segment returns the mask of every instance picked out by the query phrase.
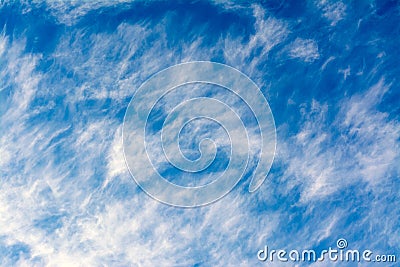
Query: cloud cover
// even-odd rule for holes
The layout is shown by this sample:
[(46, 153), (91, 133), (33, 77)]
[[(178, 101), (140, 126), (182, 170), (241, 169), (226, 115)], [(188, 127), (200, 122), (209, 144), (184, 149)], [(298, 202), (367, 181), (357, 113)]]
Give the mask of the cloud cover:
[[(398, 50), (383, 30), (386, 22), (396, 30), (395, 20), (377, 16), (373, 5), (360, 6), (370, 15), (361, 15), (356, 8), (323, 1), (297, 9), (288, 4), (280, 8), (259, 5), (237, 6), (226, 3), (164, 4), (162, 8), (150, 3), (80, 2), (46, 2), (18, 3), (2, 1), (0, 5), (2, 33), (0, 37), (0, 251), (1, 265), (42, 266), (210, 266), (253, 266), (257, 264), (257, 251), (267, 245), (277, 248), (313, 248), (333, 246), (338, 237), (346, 237), (352, 247), (367, 247), (378, 252), (387, 253), (399, 250), (399, 139), (398, 80), (399, 70), (394, 63)], [(197, 209), (178, 209), (161, 204), (151, 199), (136, 186), (126, 169), (122, 153), (121, 126), (124, 112), (133, 93), (150, 75), (171, 65), (192, 60), (211, 60), (229, 64), (250, 76), (262, 89), (272, 108), (278, 128), (277, 158), (265, 184), (254, 195), (247, 192), (247, 180), (237, 186), (232, 192), (215, 204)], [(376, 26), (367, 35), (359, 27), (377, 20)], [(349, 76), (345, 78), (340, 70), (349, 68)], [(209, 20), (202, 17), (204, 10), (208, 11)], [(392, 15), (399, 17), (398, 9)]]

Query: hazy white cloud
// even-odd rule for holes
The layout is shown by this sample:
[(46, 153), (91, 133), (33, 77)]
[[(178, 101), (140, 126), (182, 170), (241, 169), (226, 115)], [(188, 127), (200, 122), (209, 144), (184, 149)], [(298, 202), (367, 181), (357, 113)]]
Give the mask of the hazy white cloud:
[[(314, 101), (308, 105), (303, 105), (303, 120), (300, 130), (296, 136), (292, 137), (287, 141), (278, 142), (281, 146), (277, 158), (284, 158), (288, 165), (285, 177), (296, 177), (290, 184), (294, 186), (301, 184), (302, 189), (302, 201), (306, 202), (321, 198), (325, 198), (350, 185), (364, 181), (374, 186), (379, 183), (384, 183), (391, 176), (387, 176), (390, 171), (399, 171), (395, 168), (399, 159), (398, 139), (400, 135), (399, 125), (397, 121), (389, 120), (387, 114), (377, 110), (377, 106), (385, 93), (391, 85), (386, 83), (383, 78), (366, 92), (343, 100), (340, 104), (341, 108), (334, 122), (330, 126), (326, 117), (328, 113), (328, 105)], [(340, 136), (334, 136), (333, 132), (340, 132)]]
[(384, 182), (387, 172), (392, 169), (397, 165), (399, 158), (399, 146), (398, 141), (400, 137), (400, 126), (397, 121), (389, 119), (389, 114), (377, 110), (377, 105), (381, 102), (384, 95), (392, 85), (387, 83), (382, 78), (364, 94), (352, 96), (349, 100), (344, 102), (341, 112), (344, 116), (341, 124), (349, 130), (349, 138), (356, 137), (354, 142), (351, 145), (351, 151), (360, 169), (361, 177), (373, 185)]
[(82, 17), (86, 15), (90, 11), (106, 7), (111, 7), (120, 4), (132, 2), (129, 0), (107, 0), (79, 1), (75, 0), (65, 1), (39, 0), (36, 0), (33, 2), (40, 3), (46, 2), (47, 6), (47, 9), (56, 17), (59, 22), (65, 24), (69, 26), (74, 24)]
[[(125, 98), (131, 96), (135, 89), (152, 73), (177, 62), (174, 51), (167, 48), (163, 23), (154, 29), (144, 25), (121, 24), (115, 33), (88, 34), (81, 30), (72, 31), (71, 35), (61, 37), (52, 56), (60, 67), (45, 73), (36, 72), (37, 55), (22, 52), (24, 47), (23, 41), (10, 43), (6, 40), (3, 54), (7, 67), (0, 69), (4, 75), (13, 75), (13, 91), (10, 97), (12, 106), (19, 109), (9, 109), (1, 116), (2, 130), (1, 142), (3, 178), (0, 193), (1, 210), (0, 235), (5, 236), (7, 247), (21, 242), (29, 248), (29, 253), (19, 258), (18, 264), (23, 265), (36, 260), (38, 265), (61, 266), (94, 266), (106, 263), (127, 265), (148, 266), (157, 261), (162, 266), (181, 264), (189, 265), (206, 260), (209, 264), (238, 263), (251, 265), (250, 261), (242, 263), (245, 254), (252, 253), (250, 244), (237, 245), (238, 238), (255, 239), (260, 247), (263, 240), (252, 229), (259, 227), (263, 237), (270, 236), (277, 223), (277, 214), (262, 218), (248, 210), (257, 203), (235, 193), (236, 198), (225, 198), (215, 205), (195, 210), (182, 210), (168, 207), (150, 199), (130, 179), (123, 159), (120, 140), (121, 126), (117, 119), (104, 116), (91, 116), (96, 110), (88, 110), (81, 105), (88, 101), (103, 101), (110, 98), (118, 104)], [(212, 55), (200, 49), (200, 39), (179, 52), (185, 60), (206, 59)], [(134, 65), (131, 60), (147, 37), (152, 34), (160, 35), (160, 39), (153, 47), (135, 60)], [(59, 112), (61, 117), (67, 116), (66, 123), (53, 119), (39, 123), (29, 123), (33, 116), (46, 116), (49, 111)], [(36, 103), (36, 94), (66, 97), (63, 103)], [(102, 55), (108, 54), (119, 59), (116, 64), (109, 63)], [(90, 40), (91, 46), (85, 53), (81, 53), (82, 43)], [(129, 197), (121, 200), (119, 194), (124, 189)], [(63, 78), (55, 82), (53, 75)], [(196, 251), (202, 251), (207, 254), (199, 256)], [(7, 265), (8, 259), (4, 259), (0, 264)]]
[(247, 63), (247, 74), (250, 75), (254, 72), (257, 65), (266, 60), (270, 51), (277, 45), (283, 42), (288, 35), (289, 31), (287, 23), (281, 20), (275, 18), (266, 13), (264, 9), (257, 5), (253, 5), (252, 7), (254, 19), (256, 20), (254, 25), (255, 33), (248, 38), (250, 39), (246, 42), (239, 37), (234, 38), (230, 36), (223, 40), (223, 45), (224, 57), (227, 64), (238, 68)]
[(289, 46), (289, 53), (290, 57), (294, 58), (298, 58), (303, 60), (306, 62), (312, 62), (319, 58), (318, 46), (316, 42), (315, 41), (310, 39), (306, 39), (296, 38), (294, 42), (292, 42)]
[(332, 26), (335, 26), (340, 20), (344, 19), (344, 18), (346, 14), (346, 6), (343, 2), (339, 1), (320, 0), (316, 2), (316, 6), (322, 11), (322, 15), (329, 21), (330, 21)]

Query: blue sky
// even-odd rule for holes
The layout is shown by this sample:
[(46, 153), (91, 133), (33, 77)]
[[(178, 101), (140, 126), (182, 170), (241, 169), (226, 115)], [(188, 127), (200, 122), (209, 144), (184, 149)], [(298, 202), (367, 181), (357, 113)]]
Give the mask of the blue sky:
[[(398, 1), (309, 1), (262, 1), (250, 4), (231, 1), (202, 1), (189, 3), (125, 1), (0, 1), (0, 264), (6, 266), (264, 266), (257, 258), (257, 251), (267, 245), (274, 248), (320, 250), (335, 245), (338, 238), (346, 238), (351, 248), (369, 249), (382, 254), (398, 254), (400, 247), (400, 93), (398, 60), (400, 56), (400, 9)], [(254, 81), (267, 99), (275, 119), (277, 135), (277, 148), (273, 166), (264, 184), (254, 193), (248, 193), (249, 176), (245, 177), (227, 196), (211, 205), (193, 209), (171, 207), (153, 200), (136, 185), (125, 165), (122, 142), (122, 127), (124, 115), (132, 96), (142, 83), (154, 74), (172, 65), (197, 60), (224, 63), (241, 71)], [(332, 266), (331, 262), (299, 264), (301, 265)], [(183, 96), (177, 93), (166, 99), (175, 102)], [(217, 138), (224, 135), (215, 130)], [(204, 125), (205, 129), (213, 129), (211, 125)], [(277, 262), (268, 265), (283, 266)]]

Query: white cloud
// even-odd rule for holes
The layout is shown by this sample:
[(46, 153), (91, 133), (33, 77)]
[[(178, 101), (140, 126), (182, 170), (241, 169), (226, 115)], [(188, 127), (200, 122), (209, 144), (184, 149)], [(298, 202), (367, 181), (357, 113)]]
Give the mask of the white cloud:
[(115, 132), (113, 141), (109, 151), (107, 159), (108, 159), (107, 167), (108, 169), (107, 180), (105, 184), (102, 186), (106, 186), (109, 181), (109, 179), (111, 179), (119, 175), (127, 175), (128, 173), (126, 164), (123, 155), (122, 132), (122, 127), (120, 126)]
[(400, 130), (398, 122), (389, 120), (389, 114), (382, 112), (376, 110), (378, 104), (381, 102), (384, 95), (392, 85), (384, 82), (386, 81), (382, 78), (364, 94), (354, 96), (349, 100), (344, 103), (342, 110), (344, 114), (342, 125), (349, 128), (349, 137), (355, 137), (355, 142), (352, 146), (352, 151), (354, 156), (354, 160), (359, 164), (360, 171), (363, 178), (373, 185), (384, 181), (387, 172), (395, 166), (399, 158), (399, 146), (398, 141), (400, 137)]
[[(341, 108), (334, 122), (329, 125), (327, 121), (328, 106), (315, 101), (303, 108), (303, 120), (301, 128), (298, 134), (287, 141), (278, 142), (281, 146), (278, 155), (278, 159), (283, 160), (288, 164), (285, 177), (295, 177), (291, 182), (291, 186), (302, 185), (302, 201), (307, 202), (329, 197), (336, 192), (352, 184), (356, 184), (364, 181), (370, 184), (372, 189), (378, 184), (387, 182), (389, 171), (395, 171), (399, 158), (399, 149), (398, 141), (400, 137), (399, 123), (388, 119), (388, 114), (377, 110), (377, 106), (385, 93), (391, 85), (386, 84), (382, 78), (378, 83), (374, 85), (365, 93), (356, 95), (344, 100), (340, 103)], [(334, 136), (333, 132), (340, 132), (340, 136)]]
[[(46, 1), (47, 7), (51, 14), (52, 14), (57, 18), (59, 22), (70, 26), (77, 22), (80, 18), (86, 15), (90, 11), (106, 7), (111, 7), (120, 4), (132, 2), (129, 0), (100, 0), (86, 1), (88, 0), (80, 1), (75, 0), (69, 1), (54, 1), (50, 0)], [(34, 1), (39, 3), (44, 1), (38, 0)]]
[(343, 2), (339, 1), (320, 0), (316, 2), (317, 7), (323, 12), (323, 17), (324, 17), (329, 21), (330, 21), (332, 26), (335, 26), (340, 20), (344, 19), (344, 18), (346, 14), (346, 6)]
[[(195, 210), (182, 210), (169, 207), (154, 201), (140, 191), (127, 174), (120, 144), (120, 122), (115, 117), (99, 116), (99, 108), (105, 99), (111, 99), (117, 106), (126, 98), (152, 73), (177, 62), (172, 49), (167, 48), (163, 23), (154, 28), (143, 25), (131, 25), (122, 23), (115, 32), (89, 35), (81, 30), (72, 31), (71, 36), (63, 36), (52, 55), (57, 62), (57, 66), (42, 74), (35, 70), (39, 56), (23, 52), (24, 42), (7, 42), (4, 52), (7, 68), (0, 71), (13, 77), (13, 91), (10, 97), (12, 106), (19, 109), (9, 109), (1, 117), (1, 134), (2, 153), (2, 180), (0, 190), (1, 217), (0, 222), (0, 235), (5, 236), (8, 246), (21, 242), (29, 247), (30, 252), (20, 258), (18, 264), (22, 265), (34, 260), (40, 265), (59, 266), (94, 266), (106, 263), (145, 266), (153, 265), (161, 260), (160, 265), (168, 266), (185, 263), (189, 265), (202, 261), (195, 251), (203, 251), (207, 262), (216, 264), (241, 262), (244, 254), (251, 252), (250, 244), (244, 244), (232, 252), (231, 248), (237, 245), (237, 238), (257, 239), (260, 246), (262, 241), (253, 230), (260, 226), (264, 237), (270, 235), (277, 223), (277, 215), (260, 218), (247, 208), (257, 203), (241, 196), (225, 198), (215, 205)], [(179, 52), (185, 60), (210, 58), (210, 52), (198, 48), (202, 44), (200, 39)], [(159, 41), (149, 50), (132, 62), (132, 58), (150, 34), (159, 35)], [(35, 103), (38, 96), (52, 98), (58, 96), (65, 97), (61, 103)], [(106, 52), (119, 59), (116, 64), (109, 63), (103, 56)], [(31, 117), (49, 115), (49, 120), (32, 123)], [(92, 44), (84, 54), (81, 50), (81, 44), (89, 40)], [(91, 109), (82, 106), (87, 101), (93, 101), (99, 105)], [(121, 199), (119, 192), (127, 190), (127, 199)], [(61, 215), (58, 222), (51, 222), (52, 215)]]
[(296, 38), (294, 42), (292, 42), (289, 46), (289, 55), (293, 58), (298, 58), (303, 60), (306, 62), (312, 62), (319, 58), (320, 56), (318, 51), (318, 47), (317, 43), (313, 40), (309, 39), (306, 39)]
[(249, 40), (246, 42), (240, 38), (229, 37), (223, 40), (224, 52), (224, 56), (226, 63), (234, 67), (240, 68), (243, 64), (247, 64), (247, 74), (250, 75), (254, 72), (256, 72), (256, 66), (267, 59), (269, 52), (277, 45), (281, 43), (285, 40), (289, 33), (288, 25), (283, 21), (270, 16), (258, 5), (253, 5), (252, 7), (254, 19), (256, 20), (254, 25), (255, 33), (249, 36)]

